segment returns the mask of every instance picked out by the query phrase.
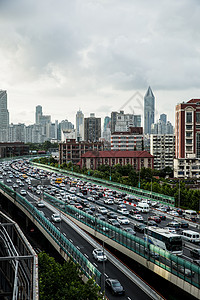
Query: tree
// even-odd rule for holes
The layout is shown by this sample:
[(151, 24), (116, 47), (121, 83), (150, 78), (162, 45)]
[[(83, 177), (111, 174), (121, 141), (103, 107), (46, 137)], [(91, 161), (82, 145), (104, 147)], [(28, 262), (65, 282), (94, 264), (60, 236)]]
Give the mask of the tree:
[(40, 252), (38, 256), (39, 260), (39, 282), (40, 300), (65, 300), (69, 299), (74, 300), (99, 300), (103, 298), (99, 293), (100, 289), (95, 283), (93, 279), (89, 279), (85, 284), (81, 279), (82, 272), (80, 271), (79, 266), (71, 261), (65, 262), (61, 265), (60, 263), (56, 262), (54, 258), (51, 257), (44, 252)]

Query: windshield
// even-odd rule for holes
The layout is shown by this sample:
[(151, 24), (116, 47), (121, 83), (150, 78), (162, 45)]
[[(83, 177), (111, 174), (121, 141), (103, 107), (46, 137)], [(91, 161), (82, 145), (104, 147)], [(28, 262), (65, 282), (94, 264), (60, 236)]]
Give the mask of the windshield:
[(181, 251), (182, 249), (182, 240), (180, 239), (181, 240), (176, 240), (169, 242), (166, 243), (166, 247), (168, 251)]
[(115, 287), (120, 287), (121, 286), (119, 282), (114, 282), (113, 285)]

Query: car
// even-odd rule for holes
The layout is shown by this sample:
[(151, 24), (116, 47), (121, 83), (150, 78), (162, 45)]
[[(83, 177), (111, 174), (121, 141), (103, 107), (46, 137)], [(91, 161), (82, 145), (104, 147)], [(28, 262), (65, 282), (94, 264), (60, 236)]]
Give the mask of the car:
[(92, 253), (93, 257), (99, 262), (107, 261), (107, 257), (102, 249), (94, 249)]
[(134, 219), (138, 221), (143, 222), (144, 219), (143, 218), (140, 214), (137, 214), (133, 216), (133, 220)]
[(178, 222), (174, 221), (170, 222), (165, 226), (168, 227), (175, 228), (177, 230), (181, 229), (180, 228), (180, 224)]
[(38, 201), (37, 204), (38, 207), (44, 207), (45, 205), (46, 204), (42, 201)]
[(12, 180), (8, 178), (6, 181), (8, 182), (6, 183), (11, 183), (12, 181)]
[(184, 220), (180, 220), (182, 221), (179, 221), (180, 227), (183, 228), (189, 228), (189, 223)]
[(129, 211), (125, 208), (120, 208), (116, 211), (124, 215), (129, 215)]
[(79, 203), (75, 203), (74, 206), (78, 209), (83, 209), (83, 206)]
[(148, 216), (148, 221), (152, 220), (156, 222), (156, 223), (160, 223), (161, 221), (160, 217), (156, 216), (150, 216), (149, 218)]
[(135, 207), (131, 210), (129, 210), (129, 214), (132, 215), (139, 214), (139, 210)]
[(111, 205), (115, 203), (114, 202), (112, 199), (108, 198), (109, 199), (104, 199), (104, 203), (107, 204)]
[(18, 186), (15, 182), (13, 185), (13, 188), (18, 188)]
[(27, 194), (26, 190), (20, 190), (20, 194), (22, 195), (26, 195)]
[(107, 218), (117, 219), (117, 215), (118, 216), (115, 212), (111, 211), (110, 210), (107, 214)]
[(144, 233), (144, 231), (146, 227), (144, 224), (135, 224), (134, 226), (134, 230), (141, 233)]
[(102, 215), (107, 214), (108, 210), (104, 207), (103, 206), (99, 206), (97, 209), (99, 213), (104, 214)]
[(93, 211), (92, 211), (88, 208), (84, 208), (83, 211), (88, 214), (93, 215)]
[(125, 208), (126, 210), (126, 205), (124, 204), (119, 204), (117, 207), (117, 209)]
[(196, 274), (194, 272), (189, 269), (177, 264), (178, 263), (172, 262), (172, 267), (177, 271), (188, 277), (192, 277)]
[(109, 219), (108, 222), (109, 223), (114, 226), (120, 228), (120, 223), (115, 219)]
[(170, 227), (165, 227), (166, 231), (167, 231), (171, 233), (175, 233), (176, 234), (177, 233), (175, 229)]
[(153, 226), (158, 227), (158, 224), (153, 220), (150, 220), (143, 222), (149, 226)]
[(90, 201), (95, 202), (95, 201), (94, 197), (88, 197), (87, 200)]
[(136, 235), (136, 232), (130, 227), (125, 227), (124, 230), (128, 233), (132, 235)]
[(148, 250), (149, 252), (151, 257), (155, 259), (158, 259), (159, 258), (159, 254), (149, 249), (149, 251), (146, 247), (145, 249), (145, 253), (148, 254)]
[(113, 295), (124, 295), (125, 293), (125, 291), (123, 287), (119, 281), (120, 280), (109, 278), (108, 277), (105, 281), (105, 285), (107, 289), (108, 288), (111, 291)]
[(61, 222), (61, 218), (60, 215), (55, 213), (55, 215), (54, 213), (51, 217), (52, 221), (57, 222)]
[(158, 213), (157, 216), (162, 220), (166, 220), (166, 215), (162, 213)]
[(106, 220), (105, 216), (99, 213), (97, 213), (93, 216), (95, 217), (99, 219), (99, 220), (106, 221)]
[(179, 216), (179, 213), (177, 211), (173, 210), (169, 212), (170, 215), (175, 216)]
[(39, 210), (37, 211), (43, 216), (45, 216), (45, 213), (43, 211)]
[(193, 258), (200, 259), (200, 249), (198, 248), (194, 248), (190, 250), (190, 253)]
[(128, 220), (129, 219), (124, 216), (119, 216), (118, 215), (117, 220), (121, 225), (127, 225), (131, 222)]

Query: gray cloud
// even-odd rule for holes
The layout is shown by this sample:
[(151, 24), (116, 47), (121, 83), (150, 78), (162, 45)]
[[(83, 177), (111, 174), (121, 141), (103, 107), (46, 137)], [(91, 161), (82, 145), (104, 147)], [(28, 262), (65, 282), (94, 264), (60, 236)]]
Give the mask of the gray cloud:
[[(11, 114), (15, 111), (14, 119), (19, 120), (22, 102), (29, 113), (34, 109), (34, 105), (41, 104), (56, 118), (65, 118), (66, 114), (74, 119), (74, 111), (80, 107), (88, 113), (98, 107), (101, 111), (102, 116), (108, 114), (112, 109), (116, 110), (121, 106), (121, 102), (129, 98), (136, 91), (140, 91), (143, 95), (149, 84), (155, 92), (163, 97), (157, 103), (171, 102), (171, 110), (174, 110), (178, 91), (181, 99), (187, 94), (191, 98), (199, 94), (200, 62), (200, 41), (199, 34), (200, 21), (199, 17), (200, 9), (200, 3), (196, 0), (131, 1), (109, 0), (60, 0), (56, 1), (50, 0), (17, 0), (13, 1), (0, 1), (0, 15), (1, 19), (0, 38), (1, 88), (8, 90)], [(30, 102), (33, 107), (29, 108)]]

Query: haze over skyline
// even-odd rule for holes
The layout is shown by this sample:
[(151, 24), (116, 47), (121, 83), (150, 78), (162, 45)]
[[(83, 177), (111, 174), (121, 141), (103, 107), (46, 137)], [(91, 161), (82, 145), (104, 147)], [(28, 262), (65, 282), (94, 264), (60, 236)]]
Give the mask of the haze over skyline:
[(155, 97), (157, 115), (155, 121), (161, 113), (166, 113), (170, 121), (174, 123), (175, 106), (178, 102), (187, 101), (192, 98), (200, 98), (199, 80), (200, 76), (200, 44), (199, 33), (200, 21), (199, 17), (200, 9), (200, 2), (196, 0), (159, 1), (107, 0), (60, 0), (56, 1), (50, 0), (23, 0), (7, 1), (1, 0), (0, 5), (1, 24), (0, 35), (1, 40), (0, 55), (1, 72), (0, 77), (0, 89), (7, 90), (8, 96), (8, 107), (10, 114), (10, 122), (30, 124), (35, 122), (35, 106), (42, 105), (44, 114), (53, 116), (51, 121), (67, 119), (74, 124), (76, 111), (81, 109), (87, 118), (91, 112), (102, 118), (114, 111), (119, 111), (122, 107), (126, 113), (133, 112), (143, 115), (143, 102), (134, 98), (126, 105), (126, 101), (139, 91), (143, 98), (150, 84)]

